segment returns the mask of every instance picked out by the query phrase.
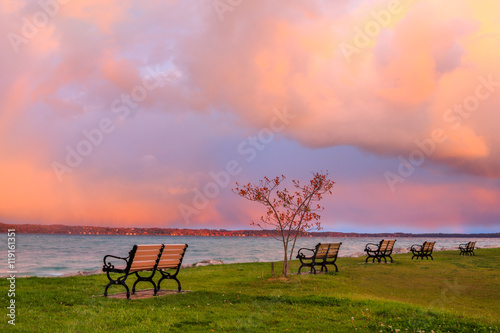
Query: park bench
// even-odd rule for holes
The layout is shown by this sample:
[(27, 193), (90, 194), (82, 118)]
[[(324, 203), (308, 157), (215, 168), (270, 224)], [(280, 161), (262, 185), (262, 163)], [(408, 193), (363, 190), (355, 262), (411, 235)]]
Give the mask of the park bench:
[[(159, 289), (153, 280), (153, 278), (158, 268), (159, 263), (163, 260), (162, 269), (166, 269), (167, 263), (169, 263), (168, 268), (173, 268), (175, 260), (170, 260), (171, 250), (172, 247), (185, 247), (181, 257), (176, 261), (178, 266), (174, 278), (178, 283), (180, 292), (180, 284), (176, 277), (179, 268), (180, 268), (182, 260), (187, 244), (177, 245), (171, 245), (157, 244), (155, 245), (134, 245), (132, 249), (129, 253), (128, 257), (119, 257), (111, 255), (106, 255), (103, 259), (104, 265), (101, 271), (106, 272), (109, 282), (104, 291), (104, 296), (107, 296), (108, 288), (112, 285), (121, 285), (125, 287), (127, 295), (127, 299), (130, 299), (130, 291), (126, 281), (129, 276), (135, 274), (136, 280), (132, 287), (132, 294), (135, 294), (135, 288), (138, 283), (142, 281), (150, 282), (153, 286), (155, 297)], [(114, 266), (118, 260), (121, 265), (119, 268)], [(139, 272), (149, 272), (145, 275), (140, 276)], [(164, 251), (166, 254), (166, 258), (161, 258)], [(120, 274), (115, 278), (110, 274)], [(110, 259), (117, 259), (112, 263)]]
[(374, 263), (376, 259), (380, 264), (382, 257), (384, 260), (387, 264), (387, 256), (393, 263), (393, 260), (391, 256), (395, 242), (397, 240), (383, 240), (378, 244), (370, 243), (366, 244), (364, 251), (366, 252), (368, 256), (365, 261), (366, 263), (371, 257)]
[(338, 268), (335, 262), (337, 258), (340, 246), (343, 243), (318, 243), (314, 249), (303, 248), (299, 249), (297, 257), (301, 263), (298, 272), (300, 275), (302, 267), (310, 267), (310, 272), (316, 273), (316, 266), (321, 266), (321, 272), (325, 271), (325, 273), (328, 272), (327, 265), (331, 265), (335, 266), (335, 271), (338, 272)]
[(461, 250), (460, 255), (475, 255), (474, 252), (476, 241), (471, 241), (466, 244), (460, 244), (459, 246), (460, 252)]
[(412, 259), (416, 257), (417, 261), (420, 257), (423, 261), (424, 257), (427, 259), (430, 257), (432, 261), (433, 259), (432, 254), (435, 243), (436, 242), (429, 242), (425, 241), (422, 245), (415, 244), (411, 246), (411, 250), (413, 254)]

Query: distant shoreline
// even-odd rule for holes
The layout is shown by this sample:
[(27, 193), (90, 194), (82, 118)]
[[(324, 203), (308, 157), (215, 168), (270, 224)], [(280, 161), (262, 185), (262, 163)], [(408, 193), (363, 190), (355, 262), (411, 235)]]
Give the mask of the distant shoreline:
[[(141, 235), (150, 236), (199, 236), (228, 237), (275, 237), (279, 236), (278, 232), (274, 230), (241, 230), (207, 229), (153, 228), (98, 227), (94, 226), (41, 225), (39, 224), (12, 224), (0, 223), (0, 232), (7, 232), (8, 229), (14, 229), (16, 233), (43, 234), (86, 235), (86, 236), (105, 235), (137, 236)], [(455, 233), (406, 233), (402, 232), (388, 233), (365, 233), (320, 231), (318, 232), (309, 232), (300, 237), (333, 237), (337, 238), (392, 237), (412, 237), (416, 238), (429, 237), (438, 238), (442, 237), (451, 238), (500, 238), (500, 233), (471, 233), (467, 234)]]

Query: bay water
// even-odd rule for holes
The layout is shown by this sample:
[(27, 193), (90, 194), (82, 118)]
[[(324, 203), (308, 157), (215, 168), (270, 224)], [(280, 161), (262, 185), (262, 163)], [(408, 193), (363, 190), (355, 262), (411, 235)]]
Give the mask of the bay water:
[[(97, 272), (102, 268), (104, 255), (110, 254), (121, 257), (126, 257), (134, 244), (188, 244), (183, 264), (192, 264), (205, 260), (214, 259), (221, 260), (225, 263), (258, 262), (267, 262), (283, 260), (283, 247), (281, 242), (271, 237), (235, 237), (191, 236), (158, 236), (88, 235), (29, 234), (16, 234), (15, 243), (15, 264), (18, 277), (25, 276), (54, 277), (71, 275), (81, 273)], [(379, 243), (381, 237), (345, 237), (341, 238), (327, 237), (302, 237), (297, 240), (294, 252), (294, 260), (299, 248), (313, 248), (317, 243), (334, 242), (342, 242), (338, 257), (363, 257), (365, 245), (369, 243)], [(435, 250), (458, 249), (458, 245), (475, 239), (477, 248), (500, 247), (500, 238), (412, 238), (397, 238), (394, 254), (408, 252), (412, 244), (421, 244), (425, 241), (436, 241)], [(0, 236), (0, 248), (5, 258), (0, 266), (0, 276), (6, 276), (8, 271), (7, 256), (8, 245), (7, 234)]]

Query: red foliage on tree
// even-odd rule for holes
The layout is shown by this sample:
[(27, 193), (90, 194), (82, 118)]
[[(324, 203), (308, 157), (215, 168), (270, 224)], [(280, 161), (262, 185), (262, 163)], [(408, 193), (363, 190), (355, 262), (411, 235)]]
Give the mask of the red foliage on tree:
[[(271, 179), (264, 177), (264, 179), (259, 181), (258, 185), (247, 184), (242, 186), (237, 182), (233, 192), (248, 200), (257, 202), (264, 205), (267, 209), (266, 214), (260, 217), (259, 223), (252, 221), (250, 225), (256, 225), (263, 229), (267, 226), (272, 226), (279, 232), (280, 236), (278, 239), (282, 241), (284, 250), (284, 260), (283, 273), (286, 277), (289, 271), (289, 266), (297, 238), (308, 231), (315, 228), (321, 230), (319, 211), (320, 213), (325, 208), (316, 203), (322, 199), (324, 194), (332, 194), (331, 190), (335, 181), (328, 179), (328, 172), (322, 173), (317, 172), (313, 174), (313, 179), (311, 179), (309, 184), (301, 185), (299, 181), (293, 179), (294, 191), (288, 191), (285, 187), (282, 191), (278, 188), (286, 178), (285, 176), (278, 177)], [(292, 244), (290, 248), (290, 241)]]

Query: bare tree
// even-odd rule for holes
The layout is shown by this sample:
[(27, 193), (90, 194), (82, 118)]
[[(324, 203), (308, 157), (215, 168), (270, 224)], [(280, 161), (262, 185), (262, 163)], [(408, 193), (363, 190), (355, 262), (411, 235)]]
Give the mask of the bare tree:
[(286, 178), (285, 176), (278, 177), (271, 179), (264, 177), (264, 179), (259, 181), (258, 185), (247, 184), (242, 186), (237, 182), (233, 192), (248, 200), (257, 202), (264, 205), (267, 209), (266, 214), (260, 217), (259, 222), (251, 222), (252, 225), (256, 225), (263, 229), (267, 226), (272, 226), (278, 231), (279, 235), (278, 239), (282, 241), (284, 252), (284, 259), (283, 274), (287, 277), (297, 238), (301, 235), (314, 228), (321, 231), (321, 226), (319, 221), (320, 217), (319, 213), (325, 208), (316, 203), (322, 199), (324, 194), (332, 194), (331, 190), (335, 181), (328, 179), (328, 172), (323, 173), (318, 172), (313, 174), (313, 179), (311, 179), (309, 184), (301, 185), (298, 180), (293, 180), (294, 192), (289, 192), (285, 187), (282, 191), (278, 188)]

